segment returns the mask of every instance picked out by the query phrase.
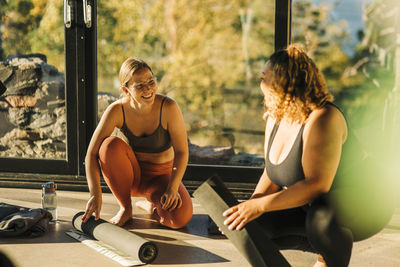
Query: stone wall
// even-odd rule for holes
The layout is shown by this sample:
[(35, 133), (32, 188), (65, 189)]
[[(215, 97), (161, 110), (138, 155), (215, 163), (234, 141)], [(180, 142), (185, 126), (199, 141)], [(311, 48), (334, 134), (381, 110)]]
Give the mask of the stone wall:
[(59, 72), (56, 68), (46, 63), (46, 56), (39, 54), (30, 54), (32, 55), (14, 56), (10, 56), (4, 61), (0, 63), (0, 80), (4, 83), (6, 90), (0, 97), (0, 157), (49, 158), (65, 158), (66, 154), (66, 119), (64, 79), (64, 74)]

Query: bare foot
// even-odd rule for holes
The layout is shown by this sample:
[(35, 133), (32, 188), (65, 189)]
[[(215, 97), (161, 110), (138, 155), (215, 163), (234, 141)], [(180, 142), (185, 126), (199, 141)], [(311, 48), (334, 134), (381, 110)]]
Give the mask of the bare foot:
[(155, 208), (153, 204), (153, 203), (150, 202), (146, 200), (140, 200), (135, 202), (135, 206), (140, 208), (150, 213), (154, 213), (153, 212)]
[(315, 263), (313, 267), (327, 267), (327, 265), (322, 256), (320, 255), (318, 255), (318, 258), (316, 263)]
[(131, 208), (129, 209), (120, 208), (119, 212), (112, 218), (110, 220), (111, 223), (116, 225), (118, 226), (122, 226), (128, 221), (131, 219), (132, 219), (132, 210)]
[(160, 217), (157, 212), (157, 210), (154, 204), (146, 200), (140, 200), (136, 202), (135, 201), (135, 206), (144, 210), (150, 213), (152, 218), (158, 221), (160, 221)]

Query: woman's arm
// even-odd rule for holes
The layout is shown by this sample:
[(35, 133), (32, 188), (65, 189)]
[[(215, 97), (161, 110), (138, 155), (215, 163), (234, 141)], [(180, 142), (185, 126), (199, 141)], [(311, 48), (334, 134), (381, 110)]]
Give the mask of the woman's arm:
[(274, 193), (278, 191), (279, 191), (280, 187), (272, 183), (268, 176), (265, 168), (264, 167), (264, 171), (260, 178), (254, 191), (250, 199), (257, 198)]
[(90, 197), (86, 207), (85, 213), (82, 218), (85, 223), (94, 212), (96, 220), (100, 217), (100, 213), (102, 201), (102, 193), (100, 183), (100, 168), (98, 160), (99, 151), (102, 141), (111, 135), (116, 126), (122, 124), (120, 113), (122, 112), (120, 106), (120, 100), (110, 105), (105, 111), (93, 134), (87, 150), (87, 153), (85, 159), (85, 164), (86, 176), (90, 193)]
[(305, 179), (296, 183), (284, 190), (244, 202), (231, 208), (224, 212), (224, 216), (229, 216), (225, 222), (232, 229), (241, 229), (245, 224), (266, 212), (293, 208), (307, 204), (320, 194), (328, 192), (331, 186), (340, 160), (342, 146), (347, 136), (347, 129), (345, 121), (342, 114), (335, 108), (326, 108), (328, 109), (319, 110), (310, 116), (310, 120), (303, 133), (304, 138), (302, 163)]
[(165, 209), (172, 210), (180, 207), (182, 203), (178, 192), (179, 186), (181, 182), (187, 166), (189, 153), (188, 150), (187, 134), (186, 131), (183, 117), (181, 112), (176, 102), (168, 98), (165, 103), (166, 104), (166, 108), (167, 128), (170, 135), (172, 144), (174, 151), (174, 160), (172, 173), (170, 181), (167, 188), (166, 193), (162, 196), (161, 203), (163, 203), (163, 208)]

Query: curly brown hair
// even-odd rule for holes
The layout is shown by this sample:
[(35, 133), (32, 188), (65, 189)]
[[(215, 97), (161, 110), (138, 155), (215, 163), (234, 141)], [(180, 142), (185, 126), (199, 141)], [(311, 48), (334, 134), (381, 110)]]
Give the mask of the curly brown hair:
[(265, 116), (271, 116), (278, 120), (284, 117), (293, 122), (304, 123), (312, 111), (324, 105), (328, 101), (332, 101), (333, 97), (328, 91), (325, 79), (323, 75), (319, 70), (313, 61), (299, 45), (292, 44), (285, 49), (276, 52), (270, 56), (269, 63), (272, 70), (271, 84), (269, 85), (271, 89), (268, 97), (270, 101), (266, 101), (266, 111)]

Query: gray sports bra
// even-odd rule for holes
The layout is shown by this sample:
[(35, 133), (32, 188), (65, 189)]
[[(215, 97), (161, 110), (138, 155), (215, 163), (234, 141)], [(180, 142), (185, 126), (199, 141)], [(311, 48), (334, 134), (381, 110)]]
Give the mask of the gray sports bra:
[[(361, 173), (362, 170), (369, 170), (371, 166), (375, 166), (369, 157), (365, 157), (365, 151), (363, 147), (348, 125), (348, 136), (346, 141), (342, 148), (342, 152), (340, 162), (332, 185), (332, 189), (338, 187), (345, 187), (350, 185), (354, 186), (355, 185), (360, 186), (368, 182), (367, 173), (364, 175), (355, 175), (355, 173)], [(265, 157), (265, 165), (268, 176), (273, 183), (279, 186), (289, 186), (301, 180), (305, 179), (302, 163), (303, 143), (303, 139), (302, 137), (305, 125), (303, 124), (289, 153), (282, 163), (278, 164), (274, 164), (270, 162), (269, 157), (270, 149), (274, 138), (278, 129), (279, 125), (275, 124), (270, 136), (267, 151)], [(344, 115), (342, 111), (334, 104), (329, 101), (325, 104), (334, 106)]]
[(304, 129), (304, 124), (302, 125), (300, 130), (291, 149), (286, 157), (282, 162), (278, 164), (274, 164), (270, 162), (269, 157), (270, 150), (277, 131), (279, 126), (279, 122), (274, 124), (274, 126), (269, 139), (267, 151), (265, 157), (265, 165), (268, 176), (273, 183), (279, 186), (289, 186), (305, 178), (302, 166), (302, 161), (303, 143), (302, 136)]
[(121, 104), (123, 115), (123, 124), (120, 130), (127, 138), (131, 147), (134, 152), (157, 153), (165, 151), (171, 147), (171, 139), (168, 130), (164, 129), (161, 124), (162, 112), (163, 105), (166, 98), (164, 97), (161, 102), (160, 115), (159, 125), (154, 132), (148, 135), (136, 136), (130, 131), (126, 124), (125, 120), (125, 116), (124, 109), (122, 103)]

